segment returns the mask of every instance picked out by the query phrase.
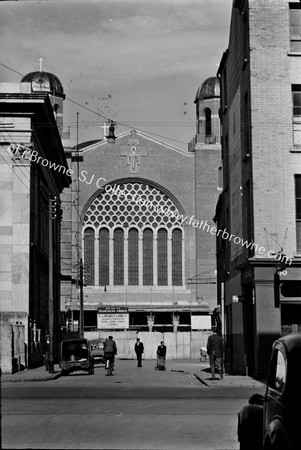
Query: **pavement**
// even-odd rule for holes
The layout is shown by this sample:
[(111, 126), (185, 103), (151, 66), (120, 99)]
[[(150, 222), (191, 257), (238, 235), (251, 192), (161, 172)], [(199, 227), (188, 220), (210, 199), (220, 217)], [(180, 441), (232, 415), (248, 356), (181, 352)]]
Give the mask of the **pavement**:
[[(167, 372), (180, 372), (195, 377), (204, 387), (215, 388), (254, 388), (262, 391), (264, 387), (264, 381), (260, 381), (248, 376), (224, 374), (224, 378), (220, 379), (219, 375), (216, 375), (217, 380), (212, 380), (208, 362), (201, 362), (197, 360), (166, 360)], [(11, 374), (2, 374), (1, 379), (1, 383), (8, 382), (13, 382), (44, 381), (55, 380), (61, 376), (61, 372), (58, 364), (54, 364), (54, 373), (50, 373), (46, 371), (44, 366), (32, 369), (22, 371)]]

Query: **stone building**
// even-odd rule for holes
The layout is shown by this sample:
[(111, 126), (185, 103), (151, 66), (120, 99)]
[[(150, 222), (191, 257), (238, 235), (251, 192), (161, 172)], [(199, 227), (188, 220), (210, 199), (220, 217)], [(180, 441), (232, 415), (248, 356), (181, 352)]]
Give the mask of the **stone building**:
[(219, 302), (224, 312), (224, 329), (226, 344), (226, 369), (233, 373), (249, 374), (259, 377), (265, 377), (273, 340), (288, 331), (300, 330), (301, 324), (301, 143), (301, 17), (300, 1), (290, 2), (282, 0), (234, 0), (233, 5), (228, 49), (224, 53), (218, 71), (221, 87), (222, 154), (223, 162), (223, 191), (218, 202), (215, 220), (219, 228), (226, 231), (218, 235), (218, 282)]
[[(0, 83), (0, 205), (0, 288), (1, 352), (1, 371), (9, 372), (42, 364), (46, 336), (49, 332), (49, 304), (50, 288), (52, 288), (55, 350), (57, 355), (60, 336), (60, 327), (64, 324), (60, 319), (60, 210), (59, 198), (61, 191), (69, 185), (71, 181), (62, 143), (62, 120), (64, 92), (61, 83), (54, 75), (43, 71), (27, 74), (20, 83)], [(53, 278), (49, 283), (51, 272)]]
[[(118, 136), (113, 144), (107, 139), (83, 143), (70, 150), (70, 158), (74, 181), (73, 185), (64, 191), (64, 219), (62, 223), (64, 245), (67, 250), (62, 255), (62, 307), (68, 314), (67, 330), (71, 331), (78, 330), (83, 315), (85, 336), (94, 338), (114, 330), (114, 337), (125, 332), (133, 338), (139, 333), (146, 333), (143, 339), (149, 339), (147, 333), (179, 333), (211, 329), (211, 317), (216, 307), (216, 277), (215, 236), (210, 232), (219, 191), (220, 141), (219, 111), (219, 81), (215, 76), (206, 80), (198, 90), (196, 97), (196, 135), (185, 152), (138, 131), (130, 130)], [(80, 258), (83, 258), (83, 288), (81, 297)], [(77, 267), (71, 267), (70, 257), (73, 253), (77, 255)], [(184, 356), (191, 356), (189, 344)]]

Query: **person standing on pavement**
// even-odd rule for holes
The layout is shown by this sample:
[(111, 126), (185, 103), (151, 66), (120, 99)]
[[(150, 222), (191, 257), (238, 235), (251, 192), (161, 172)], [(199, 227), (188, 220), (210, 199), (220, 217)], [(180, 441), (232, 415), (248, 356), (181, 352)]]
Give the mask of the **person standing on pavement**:
[(142, 367), (142, 362), (141, 364), (142, 359), (142, 355), (144, 351), (144, 347), (142, 342), (141, 342), (139, 338), (137, 338), (135, 345), (135, 351), (137, 358), (137, 363), (138, 361), (137, 367)]
[(207, 352), (209, 356), (210, 365), (212, 377), (212, 380), (215, 380), (215, 369), (217, 368), (221, 379), (223, 379), (223, 361), (224, 345), (222, 337), (217, 334), (217, 331), (214, 327), (212, 330), (213, 334), (208, 337), (207, 346)]
[(161, 342), (157, 349), (157, 356), (166, 358), (166, 346), (164, 345), (164, 341), (161, 341)]
[(157, 349), (157, 363), (156, 368), (162, 370), (166, 370), (165, 364), (166, 358), (166, 352), (167, 350), (163, 340), (161, 342)]

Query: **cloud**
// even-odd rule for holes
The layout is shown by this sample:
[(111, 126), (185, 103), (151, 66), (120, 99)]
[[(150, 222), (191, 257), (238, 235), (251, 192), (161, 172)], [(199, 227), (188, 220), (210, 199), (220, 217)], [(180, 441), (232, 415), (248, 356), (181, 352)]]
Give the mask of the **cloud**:
[[(67, 96), (84, 104), (106, 110), (116, 116), (120, 110), (123, 117), (144, 114), (143, 109), (147, 103), (151, 112), (155, 115), (166, 104), (164, 116), (173, 116), (176, 105), (182, 105), (184, 100), (194, 96), (197, 86), (204, 78), (214, 75), (223, 52), (227, 48), (232, 0), (78, 0), (48, 1), (12, 2), (0, 2), (0, 39), (2, 43), (2, 62), (23, 74), (39, 69), (38, 59), (41, 55), (44, 59), (44, 70), (57, 74), (63, 85)], [(97, 105), (96, 100), (91, 97), (92, 92), (101, 98), (106, 97), (110, 91), (115, 101), (117, 91), (119, 107), (114, 103)], [(0, 67), (1, 81), (19, 81), (21, 77)], [(182, 79), (174, 93), (174, 77)], [(173, 97), (160, 104), (160, 100), (164, 95)], [(178, 107), (179, 114), (183, 115), (182, 109)], [(154, 89), (159, 95), (153, 95)], [(174, 109), (168, 109), (171, 104)]]
[[(197, 57), (205, 48), (210, 49), (216, 45), (222, 33), (226, 32), (228, 25), (222, 18), (225, 10), (224, 2), (217, 0), (213, 2), (206, 0), (192, 1), (188, 0), (156, 1), (149, 2), (145, 0), (75, 1), (57, 2), (18, 2), (7, 8), (2, 8), (1, 15), (2, 19), (1, 38), (5, 40), (10, 56), (24, 66), (24, 73), (37, 67), (37, 57), (41, 54), (45, 60), (45, 68), (50, 71), (75, 72), (87, 71), (91, 74), (106, 76), (106, 72), (110, 74), (108, 78), (112, 81), (116, 75), (127, 80), (134, 76), (142, 79), (149, 76), (153, 70), (163, 73), (186, 69), (195, 71), (200, 62)], [(23, 30), (20, 34), (15, 30)]]

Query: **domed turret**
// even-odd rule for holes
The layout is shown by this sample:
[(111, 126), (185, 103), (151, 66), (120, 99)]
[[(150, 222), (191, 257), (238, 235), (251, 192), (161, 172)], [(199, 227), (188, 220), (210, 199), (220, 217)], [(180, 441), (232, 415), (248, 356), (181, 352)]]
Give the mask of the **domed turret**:
[(60, 134), (62, 134), (63, 128), (63, 103), (65, 96), (62, 84), (58, 78), (58, 77), (51, 73), (43, 71), (43, 59), (41, 56), (39, 59), (40, 67), (39, 71), (30, 72), (22, 78), (21, 82), (26, 83), (31, 83), (32, 92), (44, 92), (49, 93), (49, 96), (52, 106)]
[(210, 77), (204, 81), (197, 91), (194, 103), (196, 104), (196, 120), (197, 118), (196, 130), (198, 142), (202, 144), (215, 144), (220, 142), (220, 123), (219, 119), (220, 97), (220, 85), (218, 77)]
[(195, 100), (194, 103), (197, 103), (198, 101), (213, 98), (220, 97), (220, 86), (219, 79), (216, 77), (210, 77), (205, 80), (199, 88), (196, 94)]
[(34, 71), (36, 72), (31, 72), (26, 75), (22, 78), (21, 82), (27, 82), (31, 83), (32, 87), (32, 91), (37, 92), (48, 92), (57, 97), (62, 97), (64, 100), (65, 96), (64, 91), (61, 83), (59, 79), (53, 74), (48, 72), (40, 71)]

